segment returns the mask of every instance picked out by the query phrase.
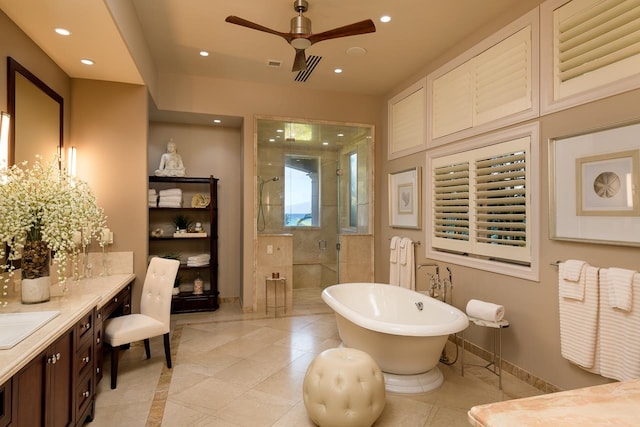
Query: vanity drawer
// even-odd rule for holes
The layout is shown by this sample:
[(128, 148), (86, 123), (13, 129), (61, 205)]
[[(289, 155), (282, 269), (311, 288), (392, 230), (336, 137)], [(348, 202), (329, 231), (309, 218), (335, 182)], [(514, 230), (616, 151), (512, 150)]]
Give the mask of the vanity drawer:
[(5, 383), (0, 386), (0, 427), (5, 427), (11, 424), (11, 420), (12, 411), (11, 400), (11, 388), (12, 380), (10, 379)]
[(92, 372), (94, 364), (94, 348), (89, 341), (86, 345), (76, 352), (76, 361), (77, 365), (78, 377), (82, 377), (88, 373), (86, 372)]
[(76, 407), (76, 418), (78, 422), (84, 422), (85, 417), (90, 416), (87, 411), (90, 405), (92, 404), (95, 391), (94, 386), (95, 384), (93, 375), (87, 375), (77, 384)]
[(78, 342), (82, 343), (81, 346), (86, 341), (92, 341), (93, 339), (94, 313), (93, 310), (88, 313), (76, 324), (77, 332)]

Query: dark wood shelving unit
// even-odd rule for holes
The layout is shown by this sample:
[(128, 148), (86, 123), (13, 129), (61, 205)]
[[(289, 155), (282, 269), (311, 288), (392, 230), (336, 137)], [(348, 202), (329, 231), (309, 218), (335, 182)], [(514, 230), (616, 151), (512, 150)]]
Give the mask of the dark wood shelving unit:
[[(185, 273), (188, 277), (195, 273), (200, 274), (205, 283), (205, 289), (203, 294), (196, 295), (191, 292), (181, 292), (172, 298), (172, 313), (180, 313), (204, 311), (213, 311), (219, 308), (218, 295), (218, 210), (217, 191), (218, 179), (211, 176), (207, 178), (197, 177), (167, 177), (149, 176), (149, 187), (158, 190), (173, 187), (183, 189), (183, 195), (196, 185), (208, 186), (210, 202), (206, 208), (182, 207), (178, 208), (156, 207), (149, 207), (149, 227), (153, 230), (153, 225), (157, 218), (172, 213), (193, 215), (204, 224), (209, 224), (208, 236), (182, 238), (170, 236), (154, 237), (149, 237), (149, 255), (167, 255), (160, 249), (168, 247), (177, 252), (182, 252), (206, 247), (210, 256), (209, 265), (201, 266), (189, 266), (181, 264), (178, 274)], [(186, 204), (191, 200), (184, 200)]]

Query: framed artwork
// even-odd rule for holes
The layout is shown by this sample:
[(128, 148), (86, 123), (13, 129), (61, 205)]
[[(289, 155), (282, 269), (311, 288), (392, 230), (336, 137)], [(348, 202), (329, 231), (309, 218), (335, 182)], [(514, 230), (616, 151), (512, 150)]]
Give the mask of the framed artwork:
[(404, 228), (420, 228), (420, 184), (421, 180), (420, 167), (389, 174), (389, 219), (391, 227)]
[(550, 237), (554, 239), (634, 246), (640, 246), (640, 124), (636, 123), (565, 137), (552, 139), (549, 144), (550, 204)]

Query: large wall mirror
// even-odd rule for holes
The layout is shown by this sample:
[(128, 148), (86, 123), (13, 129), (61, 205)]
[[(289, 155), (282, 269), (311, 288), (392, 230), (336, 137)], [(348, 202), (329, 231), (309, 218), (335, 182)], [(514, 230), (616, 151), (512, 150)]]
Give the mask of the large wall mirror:
[(11, 122), (9, 142), (9, 165), (17, 164), (23, 161), (33, 162), (37, 154), (41, 155), (45, 160), (62, 151), (63, 141), (63, 98), (36, 76), (12, 58), (8, 56), (8, 110), (11, 115)]

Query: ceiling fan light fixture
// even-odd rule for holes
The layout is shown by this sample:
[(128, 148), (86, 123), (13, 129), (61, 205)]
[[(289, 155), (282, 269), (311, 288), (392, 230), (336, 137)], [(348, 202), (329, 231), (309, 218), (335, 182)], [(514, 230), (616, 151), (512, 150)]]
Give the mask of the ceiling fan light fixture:
[(305, 49), (311, 46), (311, 42), (307, 39), (303, 37), (299, 37), (297, 38), (293, 38), (290, 43), (293, 48), (297, 49)]

